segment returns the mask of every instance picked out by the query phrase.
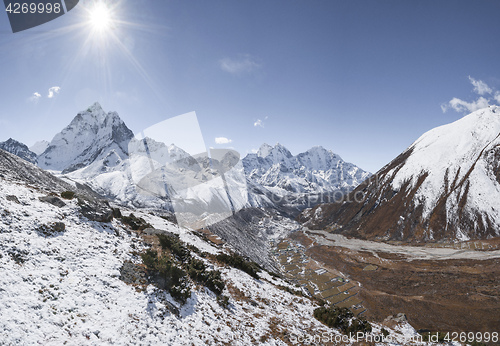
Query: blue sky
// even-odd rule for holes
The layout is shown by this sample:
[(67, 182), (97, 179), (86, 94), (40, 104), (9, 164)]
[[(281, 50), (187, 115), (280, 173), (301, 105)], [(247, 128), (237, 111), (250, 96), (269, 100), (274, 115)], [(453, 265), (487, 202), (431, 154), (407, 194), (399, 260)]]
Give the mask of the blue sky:
[(470, 110), (500, 101), (500, 42), (494, 38), (500, 31), (500, 1), (373, 1), (259, 1), (191, 1), (141, 0), (103, 1), (112, 11), (112, 25), (98, 33), (88, 21), (92, 1), (82, 0), (78, 6), (66, 15), (44, 25), (16, 34), (11, 33), (6, 14), (0, 14), (0, 141), (12, 137), (29, 145), (40, 139), (49, 140), (72, 120), (76, 113), (98, 100), (106, 111), (116, 111), (135, 133), (169, 118), (195, 110), (207, 146), (234, 148), (244, 155), (265, 142), (272, 144), (279, 142), (296, 154), (319, 144), (365, 169), (374, 172), (390, 161), (427, 130), (457, 120)]

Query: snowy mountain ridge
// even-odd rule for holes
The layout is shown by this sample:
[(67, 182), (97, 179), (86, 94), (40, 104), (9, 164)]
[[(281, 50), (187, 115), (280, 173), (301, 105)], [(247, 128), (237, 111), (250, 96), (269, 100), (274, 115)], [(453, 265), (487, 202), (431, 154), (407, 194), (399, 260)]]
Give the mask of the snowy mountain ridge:
[(500, 106), (491, 106), (472, 113), (450, 124), (438, 127), (425, 133), (406, 150), (353, 192), (366, 195), (364, 200), (322, 206), (304, 213), (303, 220), (312, 227), (333, 227), (349, 234), (370, 238), (421, 241), (485, 239), (500, 236)]
[[(39, 166), (54, 171), (59, 171), (68, 178), (81, 183), (86, 183), (103, 195), (128, 205), (164, 208), (171, 208), (163, 185), (154, 183), (154, 179), (147, 181), (145, 177), (154, 177), (152, 170), (158, 170), (162, 165), (176, 163), (172, 168), (191, 171), (194, 178), (201, 170), (209, 181), (212, 174), (207, 170), (211, 165), (207, 159), (199, 158), (194, 162), (185, 151), (172, 144), (161, 143), (149, 138), (135, 137), (115, 112), (106, 113), (97, 101), (85, 111), (79, 112), (69, 125), (56, 135), (47, 148), (38, 158)], [(241, 161), (247, 178), (248, 192), (244, 197), (244, 187), (233, 179), (231, 183), (241, 191), (234, 202), (240, 207), (258, 207), (277, 208), (293, 214), (310, 205), (309, 195), (313, 194), (315, 202), (318, 195), (349, 191), (370, 175), (352, 164), (345, 162), (337, 155), (320, 147), (312, 148), (304, 153), (294, 156), (283, 146), (278, 144), (273, 147), (264, 143), (257, 154), (249, 154)], [(209, 196), (212, 190), (212, 198), (222, 199), (215, 204), (228, 203), (225, 196), (220, 196), (214, 188), (207, 185), (204, 192), (200, 185), (196, 194)], [(170, 170), (171, 175), (177, 182), (184, 178), (177, 176)], [(183, 167), (177, 166), (186, 160)], [(216, 160), (212, 158), (212, 162), (217, 165)]]
[(256, 154), (248, 154), (243, 160), (245, 171), (249, 179), (277, 194), (284, 195), (291, 193), (320, 193), (340, 191), (350, 191), (371, 175), (371, 174), (350, 163), (343, 161), (341, 157), (331, 151), (327, 150), (320, 146), (314, 147), (304, 152), (294, 156), (281, 144), (277, 143), (274, 147), (264, 143)]
[(37, 163), (37, 154), (30, 150), (26, 145), (11, 138), (4, 142), (0, 142), (0, 148), (29, 162), (35, 164)]
[[(411, 180), (411, 188), (416, 187), (417, 181), (414, 176), (419, 170), (428, 175), (415, 197), (423, 202), (424, 208), (423, 217), (428, 217), (440, 196), (446, 192), (454, 193), (455, 189), (450, 186), (453, 182), (460, 183), (472, 174), (476, 179), (469, 180), (479, 191), (473, 190), (477, 195), (468, 195), (479, 203), (486, 202), (500, 211), (500, 205), (495, 199), (489, 201), (483, 200), (488, 197), (488, 192), (498, 191), (500, 180), (495, 184), (496, 177), (492, 171), (486, 169), (484, 160), (493, 162), (495, 152), (500, 144), (500, 107), (493, 107), (477, 111), (455, 122), (431, 130), (420, 137), (411, 147), (412, 153), (401, 168), (396, 173), (394, 169), (387, 174), (395, 173), (392, 182), (392, 187), (399, 190), (406, 181)], [(485, 197), (480, 202), (478, 198), (482, 191)], [(481, 168), (486, 170), (481, 172), (475, 168), (478, 163)]]

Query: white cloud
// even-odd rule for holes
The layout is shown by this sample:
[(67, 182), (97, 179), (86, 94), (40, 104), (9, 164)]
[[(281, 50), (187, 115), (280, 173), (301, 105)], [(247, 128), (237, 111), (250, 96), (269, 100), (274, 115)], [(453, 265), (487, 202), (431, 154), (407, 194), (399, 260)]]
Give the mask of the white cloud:
[(48, 92), (48, 96), (46, 97), (51, 98), (52, 98), (56, 95), (54, 94), (58, 94), (61, 88), (57, 86), (56, 86), (49, 88)]
[(215, 139), (215, 143), (218, 144), (227, 144), (232, 142), (232, 140), (225, 137), (216, 137)]
[(247, 54), (239, 56), (238, 58), (229, 58), (227, 57), (220, 60), (219, 63), (221, 69), (234, 75), (248, 74), (253, 72), (261, 67), (261, 64), (257, 62), (255, 58)]
[(481, 96), (472, 102), (468, 102), (464, 100), (454, 97), (450, 101), (446, 103), (441, 105), (441, 108), (444, 113), (450, 109), (452, 109), (457, 112), (464, 113), (470, 113), (480, 109), (485, 108), (495, 103), (500, 104), (500, 92), (493, 89), (481, 80), (477, 80), (469, 76), (469, 80), (474, 87), (473, 91), (479, 95), (484, 95), (489, 94), (493, 97), (487, 97)]
[(41, 98), (41, 94), (40, 94), (37, 92), (36, 92), (31, 95), (33, 96), (30, 96), (28, 100), (35, 103), (35, 104), (38, 103), (39, 99)]
[(480, 97), (475, 101), (469, 102), (456, 98), (451, 99), (448, 104), (440, 106), (445, 113), (450, 108), (458, 112), (470, 113), (480, 109), (488, 107), (490, 105), (488, 100), (484, 97)]
[(261, 119), (257, 119), (256, 123), (255, 121), (254, 123), (254, 127), (259, 127), (257, 126), (261, 127), (265, 127), (263, 125), (263, 123)]
[[(60, 92), (61, 88), (57, 86), (55, 86), (48, 89), (48, 93), (47, 97), (49, 98), (53, 98)], [(29, 101), (34, 103), (37, 104), (42, 97), (42, 96), (40, 93), (36, 92), (35, 91), (28, 99)]]
[(264, 128), (264, 121), (268, 119), (268, 116), (267, 116), (263, 119), (265, 120), (257, 119), (254, 123), (254, 127), (260, 127)]
[(494, 96), (494, 98), (499, 105), (500, 103), (500, 92), (498, 91), (497, 91)]
[(474, 92), (478, 94), (478, 95), (491, 94), (492, 92), (492, 90), (487, 84), (480, 80), (476, 80), (473, 78), (469, 76), (469, 79), (472, 84), (474, 87)]

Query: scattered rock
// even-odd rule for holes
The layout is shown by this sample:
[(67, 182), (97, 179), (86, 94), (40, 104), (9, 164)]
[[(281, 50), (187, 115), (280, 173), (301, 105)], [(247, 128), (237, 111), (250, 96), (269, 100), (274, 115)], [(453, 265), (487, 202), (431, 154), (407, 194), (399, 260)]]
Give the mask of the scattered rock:
[(17, 197), (13, 195), (8, 195), (7, 194), (6, 199), (9, 201), (17, 203), (17, 204), (21, 204)]
[(42, 235), (46, 237), (50, 237), (55, 236), (65, 231), (66, 229), (65, 224), (61, 222), (56, 222), (50, 225), (41, 225), (41, 226), (37, 228), (37, 232)]
[(148, 282), (147, 277), (147, 273), (145, 269), (139, 265), (138, 265), (128, 261), (124, 263), (120, 269), (120, 280), (128, 284), (144, 285)]
[(74, 198), (75, 197), (75, 193), (72, 191), (68, 191), (70, 190), (66, 191), (65, 191), (61, 193), (61, 197), (65, 199), (70, 200)]
[(52, 227), (54, 231), (60, 232), (64, 232), (65, 230), (65, 224), (61, 222), (57, 222), (55, 223), (54, 223)]
[(177, 220), (175, 214), (171, 213), (165, 213), (164, 215), (160, 215), (160, 217), (172, 223), (177, 224)]
[(158, 229), (151, 228), (147, 228), (143, 230), (143, 233), (147, 235), (156, 235), (161, 234), (170, 235), (174, 235), (173, 233), (166, 231)]
[(407, 318), (405, 314), (403, 313), (398, 313), (396, 316), (392, 315), (387, 317), (384, 321), (384, 323), (393, 322), (398, 323), (402, 323), (407, 322)]
[(117, 219), (118, 219), (122, 218), (122, 214), (119, 208), (113, 208), (112, 211), (113, 217)]
[(83, 216), (92, 221), (103, 222), (110, 222), (113, 218), (113, 211), (109, 204), (105, 201), (94, 199), (85, 199), (78, 197), (78, 204), (80, 207), (81, 212)]
[(162, 301), (166, 308), (173, 314), (178, 317), (180, 317), (180, 312), (178, 308), (170, 302), (166, 300)]
[(132, 230), (140, 230), (138, 231), (144, 230), (149, 228), (153, 228), (153, 226), (145, 221), (143, 218), (139, 218), (135, 216), (135, 215), (131, 213), (128, 217), (123, 215), (121, 219), (124, 224), (129, 225)]
[(60, 208), (66, 206), (66, 203), (65, 203), (59, 198), (55, 196), (46, 196), (42, 197), (38, 197), (40, 201), (45, 202), (51, 204)]
[(29, 256), (29, 252), (25, 250), (21, 250), (15, 247), (8, 250), (7, 253), (17, 264), (23, 264), (27, 259), (28, 254)]

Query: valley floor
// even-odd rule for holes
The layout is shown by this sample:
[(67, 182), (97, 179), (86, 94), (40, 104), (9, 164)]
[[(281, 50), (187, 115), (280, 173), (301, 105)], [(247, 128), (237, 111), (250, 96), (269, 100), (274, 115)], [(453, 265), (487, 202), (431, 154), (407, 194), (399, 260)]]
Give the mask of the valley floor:
[[(401, 312), (405, 313), (411, 325), (417, 329), (448, 332), (496, 332), (500, 323), (500, 288), (498, 280), (500, 273), (500, 251), (482, 251), (404, 246), (398, 246), (374, 242), (350, 239), (320, 231), (303, 230), (291, 234), (287, 241), (298, 245), (303, 255), (302, 261), (312, 261), (330, 273), (335, 273), (345, 281), (353, 283), (351, 290), (357, 290), (356, 294), (349, 294), (347, 289), (346, 299), (340, 301), (358, 308), (362, 307), (366, 309), (362, 314), (370, 320), (382, 321), (388, 316)], [(288, 273), (299, 282), (304, 279), (306, 272), (292, 271)], [(315, 292), (320, 297), (326, 295), (321, 288)], [(333, 285), (338, 287), (337, 279), (333, 278)]]

